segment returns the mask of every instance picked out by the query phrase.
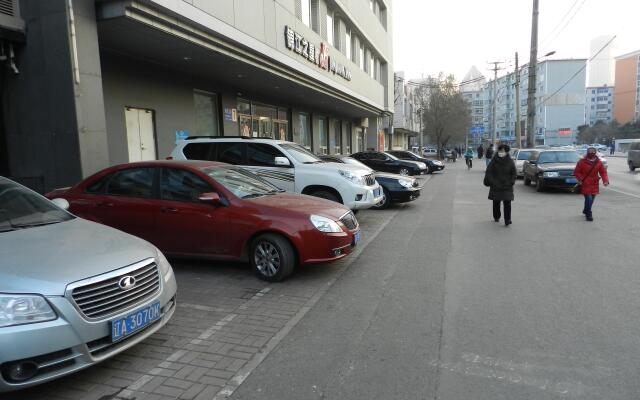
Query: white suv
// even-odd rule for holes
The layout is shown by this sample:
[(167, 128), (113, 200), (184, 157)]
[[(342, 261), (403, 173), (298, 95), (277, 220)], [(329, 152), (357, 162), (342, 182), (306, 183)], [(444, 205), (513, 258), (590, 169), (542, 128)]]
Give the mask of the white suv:
[(383, 193), (372, 172), (361, 167), (347, 164), (326, 163), (300, 145), (292, 142), (262, 138), (238, 137), (193, 137), (178, 142), (169, 159), (184, 160), (204, 160), (217, 161), (244, 167), (278, 187), (287, 191), (311, 195), (339, 202), (353, 210), (370, 208), (383, 200)]

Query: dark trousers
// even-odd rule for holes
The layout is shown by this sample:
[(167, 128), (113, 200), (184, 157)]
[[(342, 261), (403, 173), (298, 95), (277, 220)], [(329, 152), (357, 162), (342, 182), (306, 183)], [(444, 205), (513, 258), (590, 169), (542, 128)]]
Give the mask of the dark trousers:
[[(503, 205), (504, 205), (504, 220), (507, 221), (511, 221), (511, 201), (502, 201)], [(493, 204), (493, 216), (495, 220), (499, 220), (501, 216), (501, 214), (500, 205), (501, 201), (495, 201), (494, 199)]]
[(592, 195), (584, 194), (584, 200), (585, 198), (583, 213), (587, 216), (592, 216), (592, 207), (596, 197), (596, 195)]

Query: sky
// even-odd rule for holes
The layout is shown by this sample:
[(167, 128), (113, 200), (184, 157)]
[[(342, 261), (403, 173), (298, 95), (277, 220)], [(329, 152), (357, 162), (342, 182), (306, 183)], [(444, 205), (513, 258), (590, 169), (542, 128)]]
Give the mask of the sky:
[[(530, 49), (532, 0), (393, 0), (393, 19), (394, 71), (404, 71), (407, 79), (437, 74), (441, 72), (454, 75), (459, 82), (474, 64), (487, 78), (494, 73), (489, 70), (488, 62), (507, 61), (503, 66), (513, 71), (515, 52), (519, 51), (520, 65), (528, 62)], [(538, 57), (552, 51), (557, 51), (550, 59), (581, 58), (590, 57), (590, 40), (599, 35), (617, 35), (613, 43), (615, 56), (640, 49), (640, 0), (540, 0)]]

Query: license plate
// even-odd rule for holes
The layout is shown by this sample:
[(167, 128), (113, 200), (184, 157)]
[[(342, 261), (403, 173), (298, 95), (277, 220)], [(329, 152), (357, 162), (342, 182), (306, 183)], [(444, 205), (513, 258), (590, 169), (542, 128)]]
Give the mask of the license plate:
[(577, 183), (577, 179), (575, 178), (566, 178), (566, 183), (572, 184), (576, 184)]
[(358, 231), (354, 233), (354, 238), (353, 240), (355, 246), (360, 240), (361, 238), (361, 233), (362, 232)]
[(161, 315), (160, 302), (158, 301), (142, 309), (137, 310), (125, 317), (111, 321), (111, 336), (112, 342), (116, 342), (144, 328), (154, 321), (159, 319)]
[(381, 194), (381, 190), (383, 189), (379, 188), (375, 188), (377, 189), (374, 189), (374, 197), (379, 197)]

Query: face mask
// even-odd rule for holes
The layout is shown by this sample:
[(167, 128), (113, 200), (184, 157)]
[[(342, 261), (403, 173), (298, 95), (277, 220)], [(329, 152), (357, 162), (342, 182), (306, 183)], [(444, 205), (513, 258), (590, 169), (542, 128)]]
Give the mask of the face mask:
[(506, 152), (500, 151), (498, 153), (499, 158), (500, 157), (504, 157), (506, 156)]
[(587, 158), (592, 159), (596, 158), (596, 153), (589, 152), (587, 155)]

